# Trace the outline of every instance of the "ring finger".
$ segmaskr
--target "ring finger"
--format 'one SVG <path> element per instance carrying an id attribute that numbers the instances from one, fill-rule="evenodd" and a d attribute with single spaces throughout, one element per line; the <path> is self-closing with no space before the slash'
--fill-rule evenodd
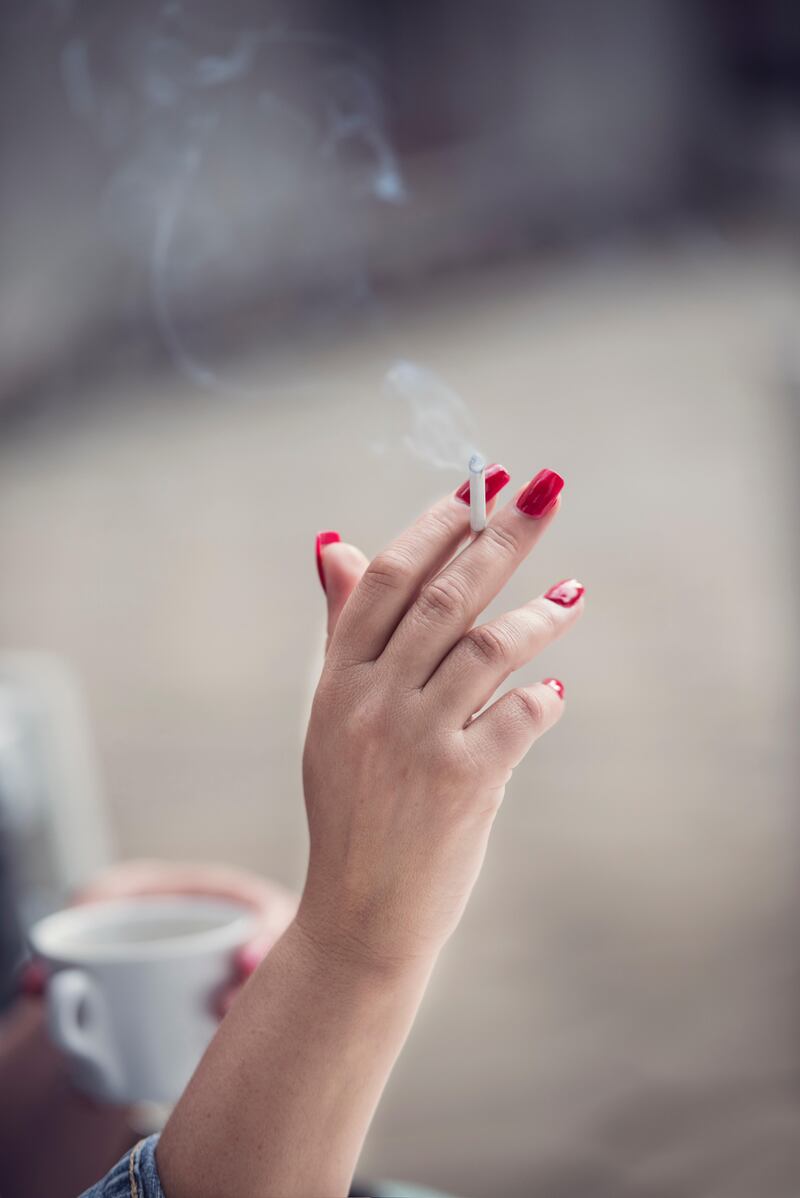
<path id="1" fill-rule="evenodd" d="M 411 604 L 430 577 L 445 566 L 469 532 L 469 490 L 467 482 L 431 508 L 369 564 L 343 610 L 331 646 L 331 656 L 344 657 L 351 662 L 373 660 L 380 655 Z M 510 477 L 502 466 L 494 465 L 487 470 L 485 483 L 487 508 Z"/>
<path id="2" fill-rule="evenodd" d="M 423 694 L 429 695 L 438 708 L 451 712 L 459 726 L 464 727 L 474 713 L 483 707 L 506 678 L 529 661 L 572 626 L 582 612 L 584 588 L 576 579 L 569 579 L 550 588 L 545 594 L 489 623 L 475 627 L 456 644 L 424 688 Z"/>
<path id="3" fill-rule="evenodd" d="M 383 655 L 409 686 L 423 688 L 447 655 L 520 565 L 553 519 L 558 509 L 563 478 L 551 470 L 542 470 L 517 496 L 514 502 L 503 509 L 476 539 L 423 587 L 398 626 Z"/>

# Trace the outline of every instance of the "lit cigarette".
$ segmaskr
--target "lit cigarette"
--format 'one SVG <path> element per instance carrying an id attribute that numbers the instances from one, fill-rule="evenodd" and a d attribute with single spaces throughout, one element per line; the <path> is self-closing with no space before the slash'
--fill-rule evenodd
<path id="1" fill-rule="evenodd" d="M 486 464 L 481 454 L 474 454 L 470 459 L 468 464 L 470 488 L 470 528 L 475 533 L 485 530 L 487 521 L 486 516 L 485 474 Z"/>

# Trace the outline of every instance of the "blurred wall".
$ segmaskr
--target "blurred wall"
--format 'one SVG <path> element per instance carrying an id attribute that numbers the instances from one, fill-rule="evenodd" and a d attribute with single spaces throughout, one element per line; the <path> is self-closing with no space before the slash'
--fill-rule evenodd
<path id="1" fill-rule="evenodd" d="M 8 7 L 4 42 L 0 381 L 0 629 L 6 647 L 47 649 L 71 661 L 86 685 L 113 830 L 121 853 L 223 857 L 299 885 L 306 851 L 299 771 L 304 720 L 322 654 L 322 603 L 312 559 L 315 529 L 335 526 L 370 553 L 460 475 L 432 471 L 389 436 L 380 378 L 398 354 L 431 365 L 467 399 L 485 449 L 521 481 L 546 464 L 568 479 L 558 526 L 503 600 L 519 604 L 558 578 L 580 574 L 590 599 L 584 625 L 525 675 L 556 674 L 567 682 L 568 716 L 516 773 L 475 898 L 446 955 L 369 1137 L 365 1169 L 436 1183 L 462 1195 L 795 1198 L 797 1189 L 797 420 L 800 380 L 795 169 L 797 36 L 787 6 L 694 4 L 358 4 L 266 10 L 260 5 L 73 5 Z"/>
<path id="2" fill-rule="evenodd" d="M 3 256 L 0 295 L 0 399 L 7 407 L 54 394 L 53 373 L 146 370 L 166 356 L 203 383 L 203 370 L 267 340 L 278 347 L 300 333 L 327 337 L 371 317 L 376 291 L 406 289 L 458 268 L 642 229 L 686 211 L 738 212 L 757 203 L 797 210 L 800 107 L 796 82 L 800 48 L 791 5 L 767 4 L 743 14 L 725 5 L 626 0 L 605 6 L 578 2 L 389 4 L 157 3 L 95 5 L 73 0 L 14 1 L 4 6 L 0 119 L 0 222 Z"/>

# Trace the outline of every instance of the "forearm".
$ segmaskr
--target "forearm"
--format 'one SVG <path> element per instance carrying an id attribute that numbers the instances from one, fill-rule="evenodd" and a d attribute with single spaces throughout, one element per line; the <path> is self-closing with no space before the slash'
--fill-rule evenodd
<path id="1" fill-rule="evenodd" d="M 333 606 L 326 663 L 313 705 L 302 767 L 312 853 L 302 906 L 318 915 L 310 924 L 293 924 L 239 996 L 165 1129 L 156 1155 L 168 1198 L 280 1198 L 345 1195 L 374 1109 L 413 1020 L 437 951 L 454 931 L 479 872 L 493 820 L 512 772 L 537 737 L 557 722 L 563 711 L 563 687 L 553 679 L 512 690 L 487 707 L 487 702 L 504 680 L 575 621 L 584 589 L 571 579 L 486 626 L 472 626 L 555 517 L 563 479 L 551 470 L 540 471 L 482 534 L 459 551 L 469 530 L 468 491 L 445 497 L 373 561 L 343 606 Z M 363 953 L 339 953 L 306 936 L 327 917 L 334 940 L 349 929 Z M 320 577 L 325 586 L 335 578 L 324 569 L 317 543 Z M 503 486 L 509 475 L 497 465 L 490 476 Z"/>
<path id="2" fill-rule="evenodd" d="M 170 1198 L 232 1198 L 346 1195 L 368 1126 L 395 1060 L 407 1036 L 434 962 L 389 970 L 324 949 L 293 923 L 245 988 L 225 1020 L 163 1132 L 157 1155 L 163 1186 Z"/>

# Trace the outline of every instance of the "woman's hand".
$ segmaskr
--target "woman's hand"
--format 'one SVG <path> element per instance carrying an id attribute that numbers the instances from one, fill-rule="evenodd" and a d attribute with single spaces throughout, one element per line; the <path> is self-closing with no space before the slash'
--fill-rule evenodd
<path id="1" fill-rule="evenodd" d="M 451 558 L 468 534 L 467 487 L 440 502 L 368 566 L 358 551 L 330 540 L 318 545 L 318 564 L 329 602 L 329 647 L 309 726 L 304 759 L 305 792 L 311 838 L 309 870 L 297 917 L 236 1000 L 167 1124 L 156 1152 L 163 1185 L 172 1198 L 201 1198 L 262 1193 L 289 1198 L 312 1194 L 344 1195 L 376 1104 L 417 1011 L 437 952 L 457 922 L 481 865 L 488 835 L 512 769 L 531 745 L 562 714 L 561 686 L 553 680 L 510 692 L 477 715 L 503 680 L 569 626 L 580 612 L 583 587 L 572 581 L 480 628 L 472 623 L 523 560 L 556 513 L 562 480 L 545 470 L 457 557 Z M 487 498 L 509 479 L 500 467 L 487 472 Z"/>
<path id="2" fill-rule="evenodd" d="M 555 679 L 512 690 L 481 712 L 502 682 L 570 627 L 581 614 L 583 587 L 571 580 L 492 622 L 474 628 L 473 623 L 524 560 L 557 513 L 563 479 L 544 470 L 458 556 L 452 557 L 469 533 L 468 490 L 462 489 L 435 505 L 367 567 L 359 551 L 329 539 L 318 546 L 319 572 L 329 598 L 329 650 L 312 711 L 304 758 L 304 781 L 311 840 L 310 865 L 297 923 L 317 942 L 385 966 L 434 957 L 457 923 L 481 866 L 490 830 L 512 771 L 536 739 L 556 723 L 563 712 L 563 688 Z M 509 477 L 495 467 L 487 475 L 487 491 Z"/>
<path id="3" fill-rule="evenodd" d="M 230 899 L 252 909 L 257 917 L 253 938 L 237 952 L 234 974 L 214 999 L 218 1014 L 224 1015 L 241 987 L 289 925 L 297 909 L 297 898 L 282 886 L 243 869 L 216 863 L 174 862 L 151 859 L 135 859 L 115 864 L 95 876 L 73 899 L 76 904 L 145 896 L 172 895 L 191 895 Z M 26 966 L 21 984 L 25 994 L 34 995 L 43 992 L 46 980 L 42 966 L 35 961 Z"/>
<path id="4" fill-rule="evenodd" d="M 337 531 L 323 531 L 318 534 L 316 540 L 316 559 L 318 576 L 327 600 L 327 632 L 326 653 L 337 623 L 346 603 L 368 566 L 368 559 L 357 547 L 342 542 Z"/>

